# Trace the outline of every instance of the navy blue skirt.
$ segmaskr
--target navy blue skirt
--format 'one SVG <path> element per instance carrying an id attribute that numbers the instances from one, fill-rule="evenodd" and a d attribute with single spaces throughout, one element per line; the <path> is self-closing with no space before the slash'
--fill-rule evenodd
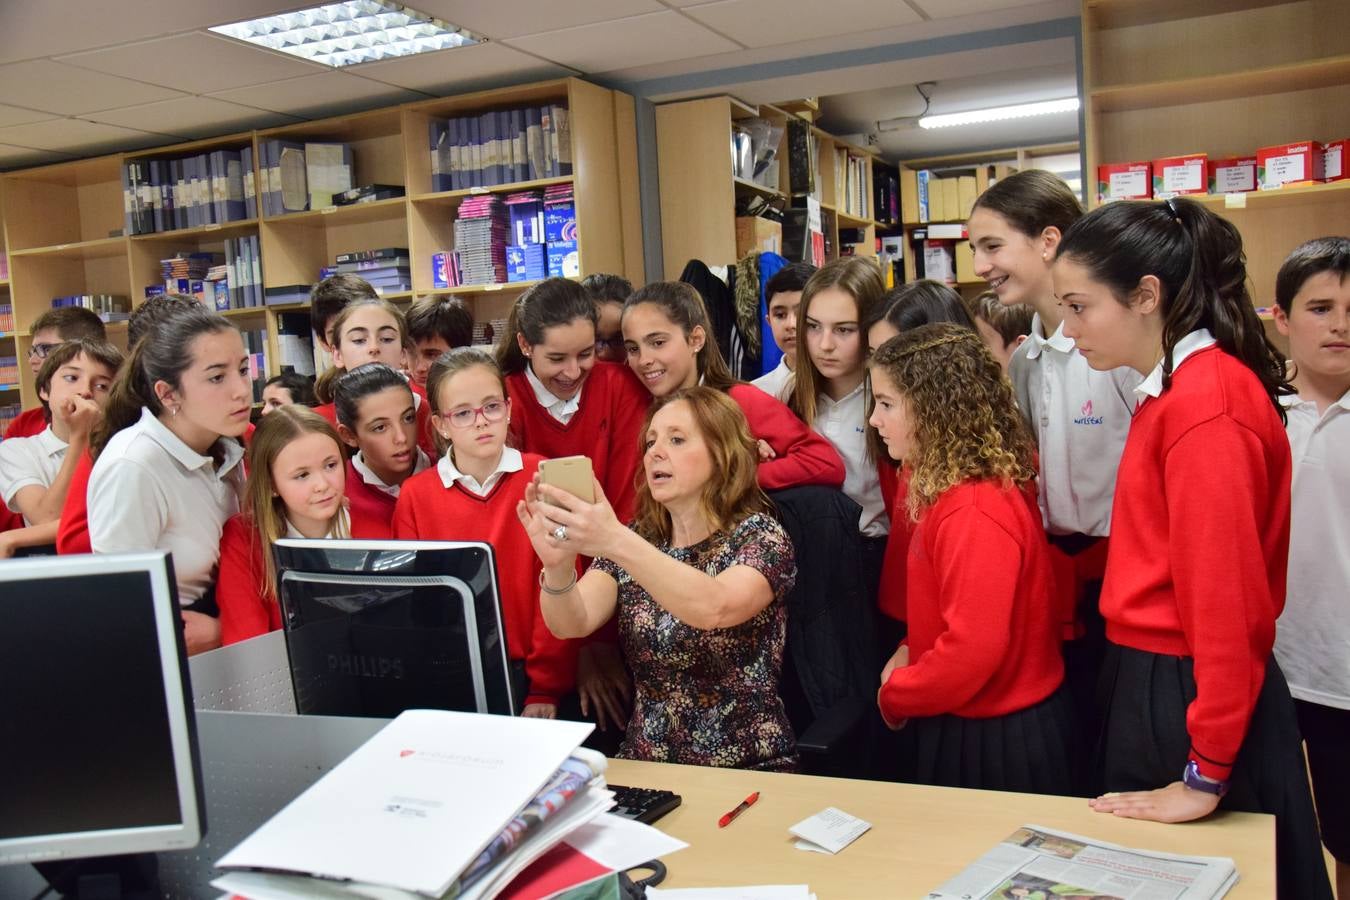
<path id="1" fill-rule="evenodd" d="M 1272 655 L 1245 739 L 1233 767 L 1229 792 L 1220 802 L 1219 809 L 1270 814 L 1276 816 L 1277 883 L 1280 900 L 1332 900 L 1301 744 L 1295 709 L 1281 670 Z M 1185 710 L 1196 696 L 1192 659 L 1151 653 L 1108 643 L 1102 671 L 1101 694 L 1104 717 L 1098 756 L 1104 789 L 1115 792 L 1157 789 L 1180 780 L 1191 751 Z"/>

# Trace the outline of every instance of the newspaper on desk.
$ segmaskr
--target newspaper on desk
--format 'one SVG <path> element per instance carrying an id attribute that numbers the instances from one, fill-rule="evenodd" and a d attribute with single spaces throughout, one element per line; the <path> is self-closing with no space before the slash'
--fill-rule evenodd
<path id="1" fill-rule="evenodd" d="M 1037 900 L 1209 900 L 1223 897 L 1239 879 L 1232 858 L 1189 856 L 1133 849 L 1035 825 L 1023 826 L 942 886 L 926 895 L 927 900 L 1001 900 L 1005 898 L 1033 898 Z"/>

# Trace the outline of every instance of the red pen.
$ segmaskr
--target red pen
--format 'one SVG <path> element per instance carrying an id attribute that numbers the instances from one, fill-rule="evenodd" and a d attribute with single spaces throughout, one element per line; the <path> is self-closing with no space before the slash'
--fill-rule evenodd
<path id="1" fill-rule="evenodd" d="M 721 817 L 718 824 L 720 829 L 728 825 L 747 809 L 758 801 L 760 794 L 759 792 L 755 792 L 750 795 L 735 808 Z"/>

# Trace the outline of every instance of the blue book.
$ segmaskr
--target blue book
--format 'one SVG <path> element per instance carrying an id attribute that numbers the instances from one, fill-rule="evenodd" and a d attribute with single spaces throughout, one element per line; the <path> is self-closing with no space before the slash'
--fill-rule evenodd
<path id="1" fill-rule="evenodd" d="M 481 186 L 492 186 L 498 183 L 497 178 L 497 164 L 496 119 L 494 113 L 482 113 L 478 118 L 481 155 L 480 160 Z"/>
<path id="2" fill-rule="evenodd" d="M 512 109 L 510 114 L 513 154 L 513 180 L 518 182 L 529 180 L 529 168 L 527 138 L 524 110 L 520 109 Z"/>
<path id="3" fill-rule="evenodd" d="M 536 107 L 531 107 L 524 110 L 526 134 L 527 166 L 527 180 L 534 180 L 540 179 L 545 177 L 543 138 L 542 134 L 540 110 Z"/>
<path id="4" fill-rule="evenodd" d="M 450 189 L 459 190 L 466 187 L 462 154 L 464 140 L 463 133 L 463 120 L 459 118 L 452 118 L 448 120 L 450 173 Z"/>
<path id="5" fill-rule="evenodd" d="M 251 264 L 252 268 L 250 281 L 252 290 L 253 306 L 263 306 L 264 295 L 261 268 L 260 238 L 256 234 L 248 237 L 252 250 Z"/>
<path id="6" fill-rule="evenodd" d="M 468 164 L 465 169 L 469 179 L 464 187 L 482 186 L 482 147 L 480 141 L 480 120 L 476 117 L 468 117 L 465 121 L 466 142 L 465 148 Z"/>
<path id="7" fill-rule="evenodd" d="M 256 183 L 253 162 L 253 152 L 251 146 L 246 146 L 240 150 L 240 159 L 245 218 L 253 219 L 257 217 L 256 200 Z"/>
<path id="8" fill-rule="evenodd" d="M 150 195 L 150 221 L 152 225 L 152 231 L 156 232 L 165 231 L 164 225 L 162 199 L 162 181 L 160 173 L 159 160 L 148 160 Z"/>
<path id="9" fill-rule="evenodd" d="M 246 217 L 246 209 L 244 189 L 244 174 L 241 150 L 227 150 L 222 153 L 225 163 L 225 197 L 223 203 L 226 221 L 236 221 Z"/>
<path id="10" fill-rule="evenodd" d="M 226 221 L 225 199 L 226 195 L 225 183 L 226 179 L 226 161 L 224 157 L 224 151 L 216 150 L 211 152 L 207 155 L 209 176 L 209 203 L 213 222 L 222 222 Z"/>
<path id="11" fill-rule="evenodd" d="M 510 124 L 510 111 L 502 110 L 495 113 L 499 151 L 498 156 L 498 184 L 505 184 L 514 181 L 514 142 Z"/>
<path id="12" fill-rule="evenodd" d="M 430 190 L 435 193 L 450 189 L 450 175 L 445 164 L 448 160 L 447 147 L 449 140 L 449 122 L 444 120 L 432 119 L 428 122 L 430 165 Z"/>

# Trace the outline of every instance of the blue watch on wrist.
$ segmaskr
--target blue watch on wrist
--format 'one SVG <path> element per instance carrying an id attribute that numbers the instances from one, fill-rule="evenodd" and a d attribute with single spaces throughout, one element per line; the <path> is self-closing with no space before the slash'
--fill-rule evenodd
<path id="1" fill-rule="evenodd" d="M 1220 781 L 1209 778 L 1200 773 L 1196 761 L 1192 759 L 1188 761 L 1183 774 L 1183 784 L 1188 788 L 1211 794 L 1221 798 L 1229 791 L 1229 781 Z"/>

